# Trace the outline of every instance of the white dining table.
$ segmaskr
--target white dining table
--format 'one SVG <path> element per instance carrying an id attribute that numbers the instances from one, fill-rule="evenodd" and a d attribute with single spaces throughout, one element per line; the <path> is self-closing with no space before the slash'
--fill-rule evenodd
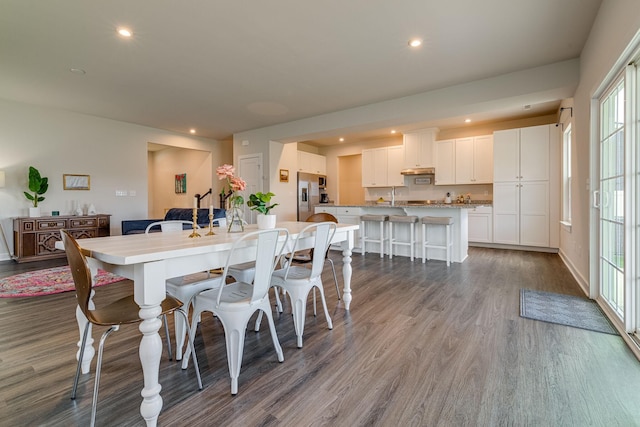
<path id="1" fill-rule="evenodd" d="M 139 347 L 139 354 L 143 371 L 144 383 L 140 413 L 148 426 L 155 426 L 163 404 L 158 376 L 163 343 L 158 332 L 162 325 L 160 303 L 166 298 L 166 279 L 224 267 L 232 245 L 243 233 L 229 233 L 223 228 L 214 227 L 214 235 L 206 235 L 209 230 L 205 228 L 196 230 L 200 237 L 189 237 L 194 231 L 186 230 L 176 233 L 156 233 L 81 239 L 77 240 L 95 277 L 99 268 L 130 279 L 134 282 L 134 299 L 140 307 L 139 315 L 142 320 L 139 326 L 142 337 Z M 351 286 L 351 257 L 354 244 L 354 235 L 359 225 L 347 224 L 338 224 L 331 244 L 340 244 L 343 256 L 343 273 L 344 285 L 342 298 L 345 309 L 349 310 L 352 299 Z M 90 329 L 81 368 L 83 373 L 89 373 L 91 361 L 95 353 Z M 306 222 L 279 222 L 276 226 L 288 229 L 291 243 L 304 227 L 310 224 Z M 246 262 L 255 260 L 255 243 L 248 242 L 246 247 L 236 253 L 239 257 L 234 259 L 234 263 Z M 87 320 L 78 307 L 75 313 L 81 335 Z M 313 234 L 300 240 L 299 249 L 311 248 L 314 242 Z M 247 225 L 244 233 L 258 229 L 257 225 Z M 57 249 L 64 249 L 62 242 L 56 242 Z"/>

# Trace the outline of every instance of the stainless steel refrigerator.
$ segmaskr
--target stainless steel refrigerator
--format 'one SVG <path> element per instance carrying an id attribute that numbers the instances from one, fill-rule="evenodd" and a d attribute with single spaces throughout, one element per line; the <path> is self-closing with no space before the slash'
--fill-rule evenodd
<path id="1" fill-rule="evenodd" d="M 306 221 L 307 218 L 314 213 L 315 209 L 320 203 L 320 193 L 325 191 L 326 180 L 326 176 L 322 175 L 302 172 L 298 172 L 297 184 L 298 186 L 298 198 L 297 217 L 298 221 Z"/>

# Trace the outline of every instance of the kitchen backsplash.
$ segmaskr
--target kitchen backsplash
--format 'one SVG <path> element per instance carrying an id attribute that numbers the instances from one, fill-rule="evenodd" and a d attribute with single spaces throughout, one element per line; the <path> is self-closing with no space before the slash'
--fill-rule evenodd
<path id="1" fill-rule="evenodd" d="M 465 195 L 470 194 L 472 200 L 493 200 L 492 190 L 493 186 L 489 184 L 453 185 L 446 186 L 426 185 L 417 185 L 412 182 L 406 187 L 395 187 L 395 201 L 422 200 L 444 200 L 447 192 L 450 192 L 453 200 L 460 194 Z M 385 200 L 392 200 L 391 187 L 370 187 L 365 189 L 365 201 L 375 201 L 382 197 Z"/>

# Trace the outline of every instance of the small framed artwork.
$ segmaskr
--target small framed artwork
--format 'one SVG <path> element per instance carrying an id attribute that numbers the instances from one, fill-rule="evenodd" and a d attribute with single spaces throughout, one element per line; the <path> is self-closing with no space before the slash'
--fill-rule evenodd
<path id="1" fill-rule="evenodd" d="M 176 174 L 175 177 L 175 193 L 177 194 L 186 193 L 187 189 L 187 178 L 186 173 L 182 173 L 184 174 Z"/>
<path id="2" fill-rule="evenodd" d="M 280 169 L 279 172 L 279 181 L 282 182 L 288 182 L 289 180 L 289 170 L 285 169 Z"/>
<path id="3" fill-rule="evenodd" d="M 64 190 L 90 190 L 90 175 L 63 174 L 63 186 Z"/>

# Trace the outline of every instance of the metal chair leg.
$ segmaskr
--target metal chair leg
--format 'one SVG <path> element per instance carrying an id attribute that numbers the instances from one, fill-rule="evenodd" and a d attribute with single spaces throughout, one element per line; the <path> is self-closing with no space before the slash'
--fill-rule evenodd
<path id="1" fill-rule="evenodd" d="M 338 297 L 338 300 L 341 300 L 341 296 L 337 279 L 335 268 L 333 260 L 327 257 L 326 260 L 330 263 L 333 275 L 335 285 Z"/>
<path id="2" fill-rule="evenodd" d="M 88 332 L 90 324 L 87 320 L 83 334 L 82 342 L 75 376 L 72 391 L 71 399 L 75 401 L 79 377 L 81 370 L 81 364 L 83 359 L 86 342 L 88 336 Z"/>
<path id="3" fill-rule="evenodd" d="M 99 345 L 98 357 L 97 362 L 93 395 L 91 419 L 90 426 L 94 427 L 95 423 L 97 408 L 98 391 L 99 385 L 104 345 L 107 337 L 113 332 L 119 330 L 119 325 L 114 325 L 109 328 L 102 336 Z"/>
<path id="4" fill-rule="evenodd" d="M 167 318 L 167 314 L 163 315 L 163 320 L 164 326 L 168 352 L 169 360 L 173 360 L 173 356 L 170 338 L 168 323 Z"/>
<path id="5" fill-rule="evenodd" d="M 203 389 L 199 367 L 196 354 L 195 349 L 191 328 L 188 321 L 188 317 L 185 311 L 181 309 L 177 309 L 174 313 L 179 312 L 182 316 L 185 322 L 185 326 L 187 330 L 188 339 L 194 365 L 196 372 L 196 374 L 199 390 Z"/>

